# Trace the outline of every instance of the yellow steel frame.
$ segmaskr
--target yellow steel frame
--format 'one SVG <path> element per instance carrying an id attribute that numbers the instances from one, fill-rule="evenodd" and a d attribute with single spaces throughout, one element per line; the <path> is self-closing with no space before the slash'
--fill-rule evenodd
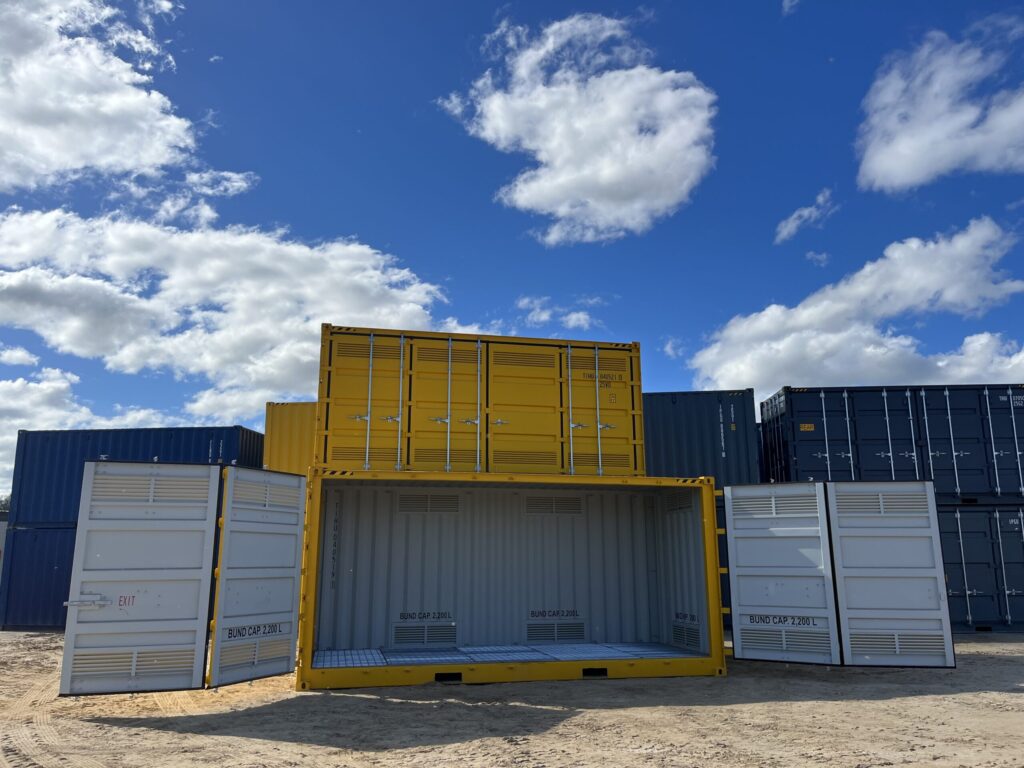
<path id="1" fill-rule="evenodd" d="M 307 495 L 299 619 L 298 663 L 296 669 L 296 690 L 305 690 L 422 684 L 435 681 L 436 674 L 459 673 L 463 683 L 473 683 L 581 679 L 585 669 L 597 667 L 606 669 L 608 678 L 658 677 L 724 675 L 726 671 L 719 576 L 719 567 L 713 479 L 708 477 L 689 479 L 634 477 L 576 477 L 556 475 L 516 475 L 428 472 L 375 472 L 326 470 L 313 468 L 307 475 Z M 385 481 L 399 483 L 429 482 L 503 484 L 653 488 L 690 487 L 700 490 L 704 547 L 708 638 L 710 651 L 708 656 L 627 660 L 622 659 L 517 663 L 453 664 L 313 669 L 316 604 L 319 569 L 321 506 L 323 482 L 339 479 Z"/>

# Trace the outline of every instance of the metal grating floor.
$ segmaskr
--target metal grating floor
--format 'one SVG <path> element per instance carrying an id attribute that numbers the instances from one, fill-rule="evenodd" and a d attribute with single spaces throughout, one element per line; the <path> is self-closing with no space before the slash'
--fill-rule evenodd
<path id="1" fill-rule="evenodd" d="M 329 668 L 447 664 L 544 662 L 549 661 L 585 661 L 594 660 L 695 657 L 702 655 L 675 646 L 652 643 L 582 643 L 578 644 L 562 644 L 487 646 L 466 646 L 452 649 L 382 650 L 373 649 L 357 650 L 319 650 L 314 653 L 313 668 Z"/>

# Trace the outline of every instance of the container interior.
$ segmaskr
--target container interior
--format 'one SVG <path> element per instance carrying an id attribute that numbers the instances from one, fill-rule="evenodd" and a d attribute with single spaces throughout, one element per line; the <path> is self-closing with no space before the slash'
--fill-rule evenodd
<path id="1" fill-rule="evenodd" d="M 402 484 L 325 479 L 323 489 L 314 668 L 497 662 L 565 661 L 706 656 L 709 652 L 706 568 L 700 489 L 687 487 L 657 488 L 563 487 L 535 485 Z"/>

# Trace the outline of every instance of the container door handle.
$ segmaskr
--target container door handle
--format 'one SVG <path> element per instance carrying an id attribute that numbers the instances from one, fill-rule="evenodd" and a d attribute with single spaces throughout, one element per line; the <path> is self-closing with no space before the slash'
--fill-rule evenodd
<path id="1" fill-rule="evenodd" d="M 608 423 L 598 423 L 598 430 L 611 429 L 615 429 L 616 425 Z"/>
<path id="2" fill-rule="evenodd" d="M 381 417 L 382 420 L 388 423 L 392 423 L 396 422 L 400 420 L 400 416 L 396 415 L 393 416 L 389 415 Z"/>
<path id="3" fill-rule="evenodd" d="M 361 421 L 369 421 L 369 414 L 353 414 L 350 418 L 354 420 Z"/>
<path id="4" fill-rule="evenodd" d="M 449 420 L 447 417 L 437 416 L 439 417 L 433 417 L 429 420 L 441 424 L 448 424 Z"/>
<path id="5" fill-rule="evenodd" d="M 581 423 L 570 423 L 570 428 L 573 429 L 581 429 L 586 428 L 589 426 L 588 425 Z"/>
<path id="6" fill-rule="evenodd" d="M 476 425 L 479 423 L 479 419 L 470 418 L 462 419 L 461 418 L 460 422 L 468 425 Z"/>
<path id="7" fill-rule="evenodd" d="M 508 424 L 509 422 L 502 419 L 498 418 L 491 423 L 495 426 L 500 426 Z"/>
<path id="8" fill-rule="evenodd" d="M 81 595 L 78 599 L 66 601 L 62 604 L 66 607 L 91 608 L 99 608 L 112 605 L 112 601 L 104 596 L 100 595 Z"/>

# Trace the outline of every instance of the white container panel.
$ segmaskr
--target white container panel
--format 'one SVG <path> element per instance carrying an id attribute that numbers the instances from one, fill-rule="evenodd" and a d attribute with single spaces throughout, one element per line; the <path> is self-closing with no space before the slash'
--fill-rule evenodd
<path id="1" fill-rule="evenodd" d="M 822 484 L 803 483 L 727 487 L 724 492 L 727 522 L 732 603 L 734 657 L 738 658 L 828 664 L 839 664 L 841 659 L 835 609 L 824 489 Z"/>
<path id="2" fill-rule="evenodd" d="M 933 666 L 950 667 L 955 665 L 941 555 L 938 522 L 931 482 L 889 482 L 885 483 L 832 483 L 828 486 L 831 533 L 835 551 L 835 581 L 845 663 L 853 665 Z"/>
<path id="3" fill-rule="evenodd" d="M 217 467 L 180 465 L 89 462 L 85 467 L 71 584 L 60 689 L 61 694 L 143 691 L 201 687 L 205 659 L 210 587 L 219 484 Z"/>
<path id="4" fill-rule="evenodd" d="M 294 671 L 297 635 L 302 541 L 305 499 L 305 479 L 300 476 L 232 467 L 228 469 L 224 489 L 222 530 L 214 622 L 215 636 L 212 649 L 208 682 L 215 686 Z"/>

